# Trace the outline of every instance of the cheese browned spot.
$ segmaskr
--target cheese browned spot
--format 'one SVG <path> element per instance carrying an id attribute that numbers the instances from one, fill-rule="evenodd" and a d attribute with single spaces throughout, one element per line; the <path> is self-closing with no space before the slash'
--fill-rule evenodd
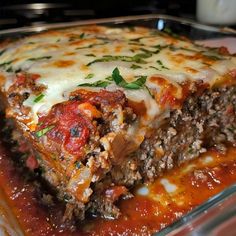
<path id="1" fill-rule="evenodd" d="M 75 64 L 75 62 L 71 60 L 58 60 L 60 61 L 56 61 L 52 64 L 55 66 L 59 68 L 69 67 Z"/>

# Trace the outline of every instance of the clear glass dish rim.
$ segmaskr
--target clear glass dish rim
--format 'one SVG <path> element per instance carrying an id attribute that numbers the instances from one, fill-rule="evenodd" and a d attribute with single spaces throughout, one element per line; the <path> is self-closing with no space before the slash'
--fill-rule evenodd
<path id="1" fill-rule="evenodd" d="M 187 223 L 188 223 L 201 216 L 202 214 L 207 213 L 208 210 L 213 208 L 225 201 L 227 201 L 229 197 L 230 197 L 235 194 L 236 194 L 236 184 L 233 184 L 219 193 L 213 196 L 203 203 L 195 208 L 191 211 L 180 218 L 162 230 L 158 232 L 153 234 L 153 236 L 165 236 L 182 227 Z M 223 217 L 224 219 L 224 214 Z"/>
<path id="2" fill-rule="evenodd" d="M 162 14 L 149 14 L 145 15 L 142 15 L 126 16 L 107 18 L 94 19 L 74 21 L 70 22 L 54 23 L 45 24 L 34 26 L 14 28 L 10 29 L 0 30 L 0 35 L 5 35 L 15 33 L 36 33 L 47 30 L 69 27 L 96 24 L 109 24 L 107 23 L 114 24 L 123 23 L 133 21 L 143 20 L 145 21 L 150 20 L 154 20 L 157 18 L 161 18 L 165 20 L 169 20 L 178 22 L 178 23 L 187 25 L 207 31 L 212 32 L 216 32 L 221 33 L 226 35 L 228 34 L 232 34 L 236 36 L 236 30 L 226 27 L 217 27 L 199 23 L 193 20 Z"/>

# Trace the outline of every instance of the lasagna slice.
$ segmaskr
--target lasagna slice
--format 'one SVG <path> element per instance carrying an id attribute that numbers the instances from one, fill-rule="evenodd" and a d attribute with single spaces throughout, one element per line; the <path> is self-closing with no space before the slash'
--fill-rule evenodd
<path id="1" fill-rule="evenodd" d="M 70 218 L 74 216 L 83 220 L 86 212 L 108 218 L 117 218 L 120 213 L 115 204 L 120 198 L 133 197 L 130 192 L 137 184 L 150 182 L 165 171 L 186 161 L 197 157 L 211 147 L 223 152 L 227 151 L 227 145 L 236 145 L 236 57 L 229 54 L 225 48 L 211 49 L 196 45 L 185 38 L 142 27 L 126 28 L 113 28 L 102 26 L 84 26 L 80 27 L 50 31 L 22 38 L 16 41 L 3 42 L 0 46 L 0 78 L 1 104 L 10 125 L 15 128 L 11 135 L 18 143 L 18 150 L 28 155 L 25 164 L 31 169 L 41 168 L 43 176 L 57 193 L 58 198 L 66 202 L 66 216 Z"/>

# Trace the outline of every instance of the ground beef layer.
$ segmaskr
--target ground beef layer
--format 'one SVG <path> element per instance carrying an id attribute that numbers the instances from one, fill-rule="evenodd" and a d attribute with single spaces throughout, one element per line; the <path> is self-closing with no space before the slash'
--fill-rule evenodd
<path id="1" fill-rule="evenodd" d="M 131 108 L 129 108 L 122 94 L 120 95 L 122 99 L 122 103 L 111 106 L 95 106 L 103 115 L 94 119 L 97 128 L 95 133 L 90 137 L 90 149 L 85 157 L 81 160 L 81 164 L 76 163 L 78 169 L 85 166 L 95 167 L 98 172 L 98 178 L 92 181 L 89 187 L 92 191 L 89 201 L 84 203 L 80 202 L 72 195 L 67 190 L 68 177 L 50 164 L 46 155 L 30 145 L 23 150 L 21 144 L 21 152 L 39 157 L 38 160 L 40 167 L 44 169 L 41 174 L 43 178 L 47 180 L 55 191 L 58 197 L 66 203 L 65 219 L 74 219 L 72 218 L 84 219 L 86 214 L 97 215 L 108 218 L 119 218 L 120 212 L 116 205 L 118 199 L 132 197 L 131 193 L 134 186 L 138 184 L 153 181 L 165 171 L 179 165 L 184 162 L 197 157 L 208 149 L 213 147 L 221 152 L 225 152 L 228 145 L 236 146 L 236 85 L 231 86 L 215 88 L 190 95 L 183 104 L 181 109 L 172 110 L 169 117 L 158 127 L 152 130 L 137 150 L 131 152 L 120 160 L 107 158 L 109 154 L 101 145 L 101 137 L 105 136 L 118 131 L 123 131 L 137 119 Z M 125 116 L 124 122 L 121 126 L 117 123 L 119 119 L 117 114 L 122 111 Z M 14 138 L 22 144 L 22 136 L 14 134 Z M 74 102 L 82 97 L 74 96 L 70 99 Z M 61 161 L 59 154 L 57 162 Z M 55 148 L 52 144 L 49 148 Z M 30 161 L 26 158 L 26 164 Z M 59 152 L 56 147 L 55 151 Z"/>
<path id="2" fill-rule="evenodd" d="M 154 130 L 149 137 L 145 139 L 138 150 L 125 159 L 120 166 L 114 166 L 105 179 L 95 186 L 98 192 L 93 196 L 89 210 L 96 212 L 109 217 L 117 217 L 119 213 L 118 209 L 108 201 L 101 197 L 100 191 L 104 182 L 110 182 L 119 185 L 123 185 L 131 188 L 137 184 L 152 181 L 166 171 L 187 161 L 197 157 L 210 148 L 214 148 L 221 152 L 225 152 L 229 145 L 236 146 L 236 85 L 218 88 L 210 90 L 205 90 L 201 95 L 193 94 L 184 102 L 182 109 L 171 111 L 170 117 L 158 128 Z"/>

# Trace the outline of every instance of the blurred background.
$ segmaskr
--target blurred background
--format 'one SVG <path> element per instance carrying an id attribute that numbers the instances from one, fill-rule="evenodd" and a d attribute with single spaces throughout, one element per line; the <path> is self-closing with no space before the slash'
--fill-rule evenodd
<path id="1" fill-rule="evenodd" d="M 0 0 L 0 29 L 14 28 L 22 26 L 37 25 L 37 24 L 61 22 L 95 18 L 102 18 L 118 16 L 136 15 L 145 14 L 155 14 L 155 13 L 172 15 L 196 20 L 196 0 L 96 0 L 55 0 L 57 1 L 50 0 L 46 1 L 40 0 L 36 1 L 18 0 Z M 212 1 L 221 1 L 227 2 L 232 0 L 209 0 Z M 236 0 L 232 1 L 236 3 Z M 205 9 L 204 5 L 202 9 Z"/>
<path id="2" fill-rule="evenodd" d="M 14 28 L 16 27 L 33 25 L 45 23 L 71 21 L 85 19 L 119 16 L 135 15 L 157 13 L 166 14 L 190 18 L 195 19 L 196 0 L 96 0 L 55 0 L 57 1 L 50 0 L 46 1 L 40 0 L 36 1 L 18 0 L 0 0 L 0 29 Z"/>

